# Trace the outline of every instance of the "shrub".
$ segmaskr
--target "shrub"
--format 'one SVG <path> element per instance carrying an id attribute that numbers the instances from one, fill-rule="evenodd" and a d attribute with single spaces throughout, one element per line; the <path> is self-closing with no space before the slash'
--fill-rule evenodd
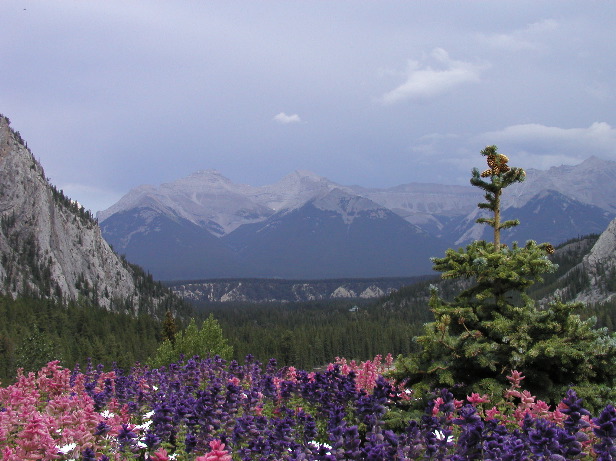
<path id="1" fill-rule="evenodd" d="M 189 359 L 194 356 L 211 357 L 217 355 L 228 360 L 234 352 L 232 346 L 228 345 L 227 341 L 223 336 L 222 330 L 216 319 L 211 315 L 202 323 L 201 328 L 198 328 L 193 318 L 186 329 L 172 338 L 164 340 L 157 350 L 155 354 L 148 362 L 149 367 L 157 368 L 178 361 L 182 357 Z"/>

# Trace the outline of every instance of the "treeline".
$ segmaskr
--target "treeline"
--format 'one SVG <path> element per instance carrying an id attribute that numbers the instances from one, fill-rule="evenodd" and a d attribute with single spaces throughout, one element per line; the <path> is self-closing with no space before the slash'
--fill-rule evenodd
<path id="1" fill-rule="evenodd" d="M 76 218 L 79 218 L 82 224 L 91 228 L 98 223 L 92 212 L 84 207 L 76 201 L 65 195 L 63 190 L 56 187 L 47 179 L 51 189 L 54 201 L 68 209 Z"/>
<path id="2" fill-rule="evenodd" d="M 131 368 L 137 361 L 143 362 L 153 354 L 162 340 L 162 322 L 146 314 L 136 316 L 126 313 L 116 313 L 88 304 L 70 303 L 66 305 L 47 299 L 42 299 L 22 297 L 15 300 L 8 296 L 0 296 L 0 380 L 4 386 L 14 378 L 17 367 L 22 367 L 27 371 L 36 370 L 51 360 L 61 360 L 64 366 L 72 367 L 77 363 L 85 365 L 89 358 L 95 364 L 103 364 L 109 368 L 115 363 L 122 368 Z"/>
<path id="3" fill-rule="evenodd" d="M 304 369 L 319 367 L 334 360 L 336 356 L 359 360 L 371 359 L 377 354 L 405 354 L 414 351 L 416 346 L 413 339 L 421 330 L 422 324 L 432 318 L 426 304 L 421 302 L 410 305 L 380 305 L 365 303 L 359 304 L 347 301 L 273 304 L 232 304 L 201 306 L 199 310 L 202 315 L 213 314 L 220 324 L 225 336 L 234 349 L 234 358 L 241 359 L 250 353 L 262 362 L 275 357 L 280 365 L 291 365 Z"/>
<path id="4" fill-rule="evenodd" d="M 423 324 L 435 320 L 428 306 L 431 283 L 438 285 L 440 297 L 452 300 L 468 280 L 443 280 L 435 278 L 407 286 L 378 301 L 356 300 L 337 300 L 296 303 L 225 303 L 197 305 L 196 321 L 200 322 L 212 314 L 219 323 L 225 337 L 233 348 L 233 358 L 240 360 L 249 354 L 264 362 L 275 357 L 280 365 L 291 365 L 305 369 L 320 367 L 334 360 L 336 356 L 359 360 L 371 359 L 377 354 L 407 354 L 418 350 L 413 338 L 423 333 Z M 137 362 L 144 362 L 154 354 L 164 337 L 161 310 L 177 312 L 175 321 L 179 332 L 193 313 L 187 305 L 177 305 L 177 298 L 171 297 L 158 305 L 157 319 L 147 314 L 143 306 L 128 306 L 114 313 L 98 307 L 85 295 L 80 302 L 62 303 L 26 295 L 15 300 L 0 296 L 0 380 L 5 384 L 14 378 L 17 366 L 33 371 L 52 359 L 60 359 L 65 366 L 72 367 L 76 363 L 85 364 L 88 359 L 97 364 L 101 363 L 108 367 L 115 363 L 125 369 Z M 546 281 L 528 294 L 537 300 L 563 286 L 561 276 L 578 263 L 597 237 L 593 236 L 588 240 L 580 239 L 579 245 L 570 245 L 567 251 L 557 251 L 552 257 L 560 266 L 556 273 L 546 275 Z M 616 300 L 606 303 L 583 306 L 580 313 L 583 318 L 597 317 L 597 326 L 616 331 Z M 141 290 L 151 294 L 146 299 L 162 296 L 165 288 L 134 267 Z M 572 271 L 564 283 L 574 292 L 588 284 L 586 273 Z M 135 311 L 144 313 L 135 317 Z"/>
<path id="5" fill-rule="evenodd" d="M 599 303 L 586 306 L 580 314 L 582 318 L 596 317 L 597 321 L 596 326 L 600 328 L 604 327 L 613 332 L 616 331 L 616 299 L 611 299 L 613 300 L 603 303 Z"/>

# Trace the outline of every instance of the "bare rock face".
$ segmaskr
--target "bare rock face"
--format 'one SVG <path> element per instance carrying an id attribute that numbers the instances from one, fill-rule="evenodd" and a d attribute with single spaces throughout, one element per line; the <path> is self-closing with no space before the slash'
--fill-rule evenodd
<path id="1" fill-rule="evenodd" d="M 588 255 L 585 256 L 582 265 L 589 277 L 590 284 L 590 288 L 584 291 L 577 296 L 576 300 L 588 302 L 606 301 L 616 297 L 616 293 L 610 288 L 611 284 L 616 276 L 616 219 L 614 219 L 600 236 Z"/>
<path id="2" fill-rule="evenodd" d="M 137 306 L 144 304 L 135 282 L 140 276 L 147 278 L 144 274 L 139 274 L 116 254 L 101 236 L 100 228 L 90 213 L 52 186 L 45 177 L 44 170 L 27 147 L 18 132 L 12 130 L 6 117 L 0 117 L 0 294 L 10 295 L 29 294 L 67 301 L 82 297 L 108 309 L 137 310 Z M 156 300 L 149 305 L 154 309 Z"/>

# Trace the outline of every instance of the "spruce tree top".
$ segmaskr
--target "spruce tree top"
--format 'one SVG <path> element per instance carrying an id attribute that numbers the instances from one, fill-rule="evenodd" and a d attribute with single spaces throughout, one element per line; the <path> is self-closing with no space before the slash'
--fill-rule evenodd
<path id="1" fill-rule="evenodd" d="M 479 208 L 492 210 L 493 214 L 493 218 L 478 218 L 477 223 L 485 223 L 494 228 L 494 251 L 499 251 L 500 247 L 500 230 L 519 225 L 519 220 L 510 220 L 501 222 L 500 210 L 502 190 L 515 182 L 522 182 L 525 178 L 526 173 L 523 169 L 515 167 L 509 167 L 507 164 L 509 160 L 506 156 L 497 152 L 497 147 L 493 145 L 485 147 L 481 152 L 482 155 L 487 157 L 488 168 L 480 174 L 478 168 L 473 168 L 472 173 L 471 184 L 486 191 L 485 196 L 486 202 L 478 204 Z M 481 178 L 490 178 L 489 183 Z"/>
<path id="2" fill-rule="evenodd" d="M 523 292 L 532 284 L 542 281 L 541 274 L 554 271 L 557 267 L 547 259 L 546 255 L 554 252 L 553 246 L 548 243 L 538 244 L 533 241 L 528 241 L 525 246 L 520 248 L 515 242 L 511 249 L 501 243 L 501 230 L 513 227 L 519 224 L 518 219 L 501 221 L 501 197 L 504 189 L 512 184 L 524 181 L 526 173 L 522 168 L 510 167 L 508 157 L 497 152 L 497 147 L 493 145 L 482 149 L 481 154 L 487 158 L 488 169 L 480 173 L 476 167 L 472 171 L 471 184 L 484 190 L 486 202 L 477 204 L 479 208 L 490 210 L 493 216 L 479 218 L 475 222 L 487 224 L 495 230 L 493 243 L 480 240 L 468 245 L 466 249 L 455 250 L 448 249 L 444 258 L 432 258 L 434 270 L 442 272 L 444 278 L 475 278 L 475 284 L 470 288 L 462 292 L 459 296 L 468 298 L 477 297 L 481 300 L 492 296 L 499 302 L 507 292 L 513 290 Z M 523 302 L 528 301 L 523 294 Z"/>

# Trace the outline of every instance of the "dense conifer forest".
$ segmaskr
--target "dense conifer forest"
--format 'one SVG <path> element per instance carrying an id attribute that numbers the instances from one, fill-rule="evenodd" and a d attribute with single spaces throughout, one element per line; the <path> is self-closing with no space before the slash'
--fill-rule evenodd
<path id="1" fill-rule="evenodd" d="M 72 367 L 77 363 L 85 366 L 89 358 L 93 364 L 103 364 L 108 368 L 115 364 L 128 370 L 137 361 L 145 361 L 156 349 L 162 338 L 162 323 L 149 315 L 140 315 L 136 317 L 127 313 L 115 313 L 95 306 L 72 303 L 65 305 L 49 300 L 23 297 L 13 301 L 10 297 L 2 296 L 0 301 L 0 381 L 5 384 L 15 377 L 15 371 L 19 366 L 27 371 L 37 370 L 50 360 L 59 359 L 65 366 Z"/>
<path id="2" fill-rule="evenodd" d="M 422 324 L 430 319 L 430 313 L 420 302 L 414 302 L 409 305 L 362 303 L 336 301 L 292 304 L 230 305 L 211 306 L 202 310 L 204 314 L 213 313 L 220 323 L 225 335 L 234 349 L 235 358 L 240 359 L 251 353 L 262 362 L 274 357 L 282 365 L 291 365 L 305 369 L 317 368 L 332 361 L 337 357 L 366 360 L 377 355 L 408 353 L 414 350 L 413 338 L 421 331 Z"/>
<path id="3" fill-rule="evenodd" d="M 424 324 L 434 320 L 428 306 L 431 284 L 438 284 L 442 297 L 451 299 L 459 290 L 461 281 L 434 279 L 407 286 L 377 301 L 355 300 L 340 300 L 297 303 L 216 303 L 196 305 L 193 315 L 199 321 L 213 314 L 233 349 L 233 358 L 241 360 L 250 353 L 263 363 L 275 357 L 280 365 L 291 365 L 305 369 L 317 368 L 333 360 L 337 356 L 366 361 L 378 354 L 406 354 L 418 350 L 413 338 L 421 334 Z M 164 337 L 162 320 L 143 315 L 135 317 L 129 313 L 111 313 L 85 300 L 67 305 L 49 300 L 25 296 L 13 301 L 10 297 L 0 297 L 0 381 L 6 383 L 14 377 L 17 366 L 33 371 L 52 359 L 61 359 L 64 366 L 85 365 L 88 360 L 110 367 L 115 363 L 122 368 L 129 368 L 137 361 L 144 362 L 153 355 Z M 529 293 L 535 299 L 541 299 L 566 285 L 571 296 L 589 283 L 588 276 L 584 272 L 571 271 L 564 282 L 559 279 L 582 260 L 585 249 L 590 248 L 598 236 L 592 235 L 565 242 L 559 249 L 579 241 L 578 250 L 558 251 L 549 258 L 559 266 L 557 272 L 546 274 L 545 282 L 534 287 Z M 597 326 L 614 331 L 616 326 L 616 301 L 610 303 L 586 305 L 580 313 L 582 318 L 597 317 Z M 186 325 L 189 312 L 185 310 L 184 317 L 175 319 L 179 331 Z"/>

